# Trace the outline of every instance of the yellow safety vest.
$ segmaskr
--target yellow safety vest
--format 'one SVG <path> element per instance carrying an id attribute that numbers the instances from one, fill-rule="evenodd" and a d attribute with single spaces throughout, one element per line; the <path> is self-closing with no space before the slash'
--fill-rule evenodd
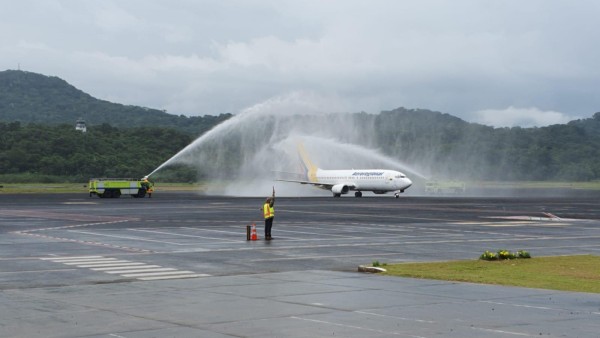
<path id="1" fill-rule="evenodd" d="M 266 219 L 274 217 L 274 208 L 270 206 L 270 204 L 269 203 L 265 203 L 263 206 L 263 210 L 264 218 Z"/>

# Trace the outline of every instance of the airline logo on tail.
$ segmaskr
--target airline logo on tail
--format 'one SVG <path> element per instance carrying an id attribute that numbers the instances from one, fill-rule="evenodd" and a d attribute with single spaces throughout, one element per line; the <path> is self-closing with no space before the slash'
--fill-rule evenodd
<path id="1" fill-rule="evenodd" d="M 309 182 L 318 182 L 317 177 L 317 170 L 318 170 L 317 166 L 313 164 L 308 155 L 302 143 L 298 143 L 298 152 L 301 158 L 302 162 L 304 166 L 306 176 Z"/>

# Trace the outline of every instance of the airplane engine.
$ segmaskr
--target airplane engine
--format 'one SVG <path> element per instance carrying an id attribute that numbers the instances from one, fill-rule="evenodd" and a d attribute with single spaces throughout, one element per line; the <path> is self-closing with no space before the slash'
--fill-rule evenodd
<path id="1" fill-rule="evenodd" d="M 338 185 L 334 185 L 331 190 L 332 191 L 334 195 L 347 194 L 349 190 L 349 188 L 347 185 L 341 184 L 336 184 Z"/>

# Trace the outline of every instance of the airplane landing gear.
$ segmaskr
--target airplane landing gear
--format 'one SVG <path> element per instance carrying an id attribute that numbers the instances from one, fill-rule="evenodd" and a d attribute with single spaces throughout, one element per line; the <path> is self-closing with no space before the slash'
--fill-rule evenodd
<path id="1" fill-rule="evenodd" d="M 355 197 L 359 198 L 362 197 L 362 192 L 358 191 L 355 192 Z"/>
<path id="2" fill-rule="evenodd" d="M 399 193 L 395 193 L 395 198 L 399 198 L 400 194 L 399 196 Z"/>

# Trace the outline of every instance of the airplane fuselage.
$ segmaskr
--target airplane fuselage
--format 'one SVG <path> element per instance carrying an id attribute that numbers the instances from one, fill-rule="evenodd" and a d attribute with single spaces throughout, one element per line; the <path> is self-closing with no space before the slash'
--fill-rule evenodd
<path id="1" fill-rule="evenodd" d="M 341 170 L 324 170 L 319 168 L 311 161 L 301 142 L 298 146 L 298 151 L 305 170 L 305 180 L 285 180 L 281 179 L 278 181 L 285 181 L 312 185 L 319 188 L 332 191 L 334 197 L 338 197 L 351 191 L 355 191 L 355 197 L 362 197 L 362 191 L 371 191 L 376 194 L 382 194 L 393 191 L 397 199 L 401 193 L 412 185 L 412 181 L 399 171 L 384 169 L 363 169 Z"/>
<path id="2" fill-rule="evenodd" d="M 412 181 L 402 173 L 394 170 L 379 169 L 345 170 L 328 170 L 319 169 L 308 175 L 309 180 L 317 185 L 322 184 L 321 188 L 331 190 L 336 197 L 347 193 L 351 190 L 355 191 L 359 194 L 363 191 L 371 191 L 375 193 L 384 193 L 392 191 L 398 192 L 402 192 L 412 185 Z"/>

